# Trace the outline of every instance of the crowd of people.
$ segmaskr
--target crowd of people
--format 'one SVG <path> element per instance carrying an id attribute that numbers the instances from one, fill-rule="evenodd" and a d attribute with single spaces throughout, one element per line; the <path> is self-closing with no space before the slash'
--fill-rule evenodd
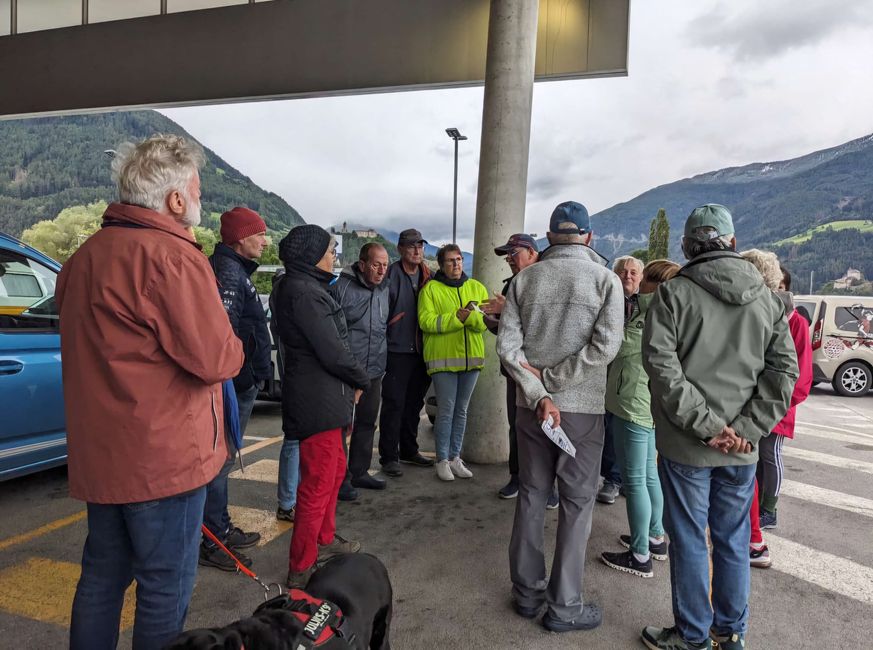
<path id="1" fill-rule="evenodd" d="M 594 233 L 586 207 L 572 200 L 559 204 L 550 217 L 545 251 L 528 234 L 518 233 L 493 252 L 507 261 L 512 275 L 495 294 L 463 271 L 463 253 L 454 243 L 439 248 L 435 274 L 423 259 L 424 237 L 414 228 L 400 233 L 394 264 L 382 244 L 366 243 L 356 260 L 335 277 L 336 240 L 318 225 L 294 227 L 278 244 L 284 272 L 274 278 L 269 326 L 251 277 L 266 243 L 266 223 L 256 211 L 235 206 L 221 216 L 221 239 L 210 259 L 203 255 L 191 232 L 200 219 L 201 148 L 178 136 L 158 136 L 120 148 L 112 164 L 120 199 L 107 208 L 102 226 L 64 265 L 58 281 L 71 495 L 87 503 L 88 531 L 71 619 L 71 648 L 115 648 L 124 590 L 137 580 L 134 648 L 161 648 L 182 631 L 198 565 L 233 571 L 261 536 L 235 527 L 228 512 L 228 482 L 260 385 L 270 377 L 271 331 L 282 369 L 282 429 L 276 518 L 293 522 L 286 586 L 302 588 L 322 561 L 362 546 L 336 533 L 336 501 L 358 499 L 360 490 L 384 490 L 390 481 L 370 471 L 378 416 L 380 474 L 396 479 L 408 468 L 431 468 L 442 482 L 474 477 L 462 456 L 468 406 L 486 357 L 484 337 L 495 334 L 499 366 L 506 382 L 510 477 L 497 496 L 517 500 L 509 548 L 513 610 L 555 632 L 590 629 L 601 624 L 601 608 L 583 598 L 585 559 L 596 500 L 608 505 L 624 495 L 629 533 L 617 540 L 625 550 L 601 552 L 603 564 L 634 576 L 652 577 L 654 560 L 670 562 L 674 623 L 642 630 L 642 642 L 651 649 L 744 648 L 751 566 L 770 566 L 770 554 L 759 529 L 775 527 L 784 438 L 793 437 L 794 407 L 810 393 L 811 369 L 808 328 L 791 304 L 790 277 L 771 252 L 738 250 L 731 214 L 717 203 L 699 206 L 687 218 L 681 244 L 688 263 L 620 257 L 610 267 L 591 246 Z M 431 382 L 436 396 L 435 460 L 420 452 L 417 438 L 421 410 Z M 547 572 L 544 548 L 545 512 L 559 508 L 554 558 Z"/>

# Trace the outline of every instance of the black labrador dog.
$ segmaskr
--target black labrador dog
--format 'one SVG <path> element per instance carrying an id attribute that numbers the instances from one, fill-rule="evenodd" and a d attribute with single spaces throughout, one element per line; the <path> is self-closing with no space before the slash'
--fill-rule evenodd
<path id="1" fill-rule="evenodd" d="M 306 612 L 301 612 L 303 602 L 285 597 L 275 598 L 260 606 L 253 616 L 221 628 L 191 630 L 182 635 L 165 650 L 390 650 L 389 631 L 392 614 L 393 593 L 386 567 L 373 555 L 358 553 L 339 555 L 327 562 L 312 575 L 304 590 L 315 602 L 306 604 Z M 337 617 L 331 605 L 339 606 L 341 617 Z"/>

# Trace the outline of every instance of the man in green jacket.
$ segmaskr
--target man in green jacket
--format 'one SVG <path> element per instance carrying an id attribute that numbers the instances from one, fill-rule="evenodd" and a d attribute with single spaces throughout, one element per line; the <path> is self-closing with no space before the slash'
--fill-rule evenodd
<path id="1" fill-rule="evenodd" d="M 694 209 L 686 221 L 681 248 L 689 261 L 675 278 L 661 285 L 647 313 L 643 344 L 643 364 L 650 378 L 660 477 L 664 495 L 665 527 L 669 536 L 674 618 L 674 628 L 645 627 L 641 638 L 649 649 L 710 649 L 715 639 L 721 650 L 743 649 L 748 617 L 749 574 L 748 547 L 750 528 L 748 513 L 753 496 L 758 441 L 785 415 L 798 373 L 796 356 L 781 301 L 766 288 L 758 271 L 735 252 L 736 242 L 731 215 L 722 205 L 708 204 Z M 706 526 L 713 544 L 711 600 Z"/>

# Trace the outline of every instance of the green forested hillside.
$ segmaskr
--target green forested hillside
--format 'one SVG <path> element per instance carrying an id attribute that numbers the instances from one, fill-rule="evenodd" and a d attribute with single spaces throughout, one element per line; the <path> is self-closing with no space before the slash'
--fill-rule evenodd
<path id="1" fill-rule="evenodd" d="M 103 152 L 126 140 L 137 141 L 156 133 L 177 133 L 192 138 L 175 122 L 154 111 L 133 111 L 77 116 L 52 117 L 0 122 L 0 230 L 18 236 L 24 229 L 41 220 L 54 218 L 65 207 L 115 200 L 115 190 L 110 178 L 109 159 Z M 203 210 L 205 215 L 220 213 L 235 205 L 243 205 L 259 211 L 272 230 L 283 231 L 304 222 L 298 212 L 278 195 L 263 190 L 206 147 L 207 164 L 201 173 Z"/>
<path id="2" fill-rule="evenodd" d="M 722 203 L 733 213 L 738 239 L 743 246 L 772 244 L 830 222 L 849 220 L 866 220 L 873 217 L 873 136 L 866 136 L 839 146 L 786 161 L 754 164 L 715 171 L 654 188 L 625 203 L 618 204 L 593 216 L 593 224 L 603 253 L 624 253 L 644 246 L 650 221 L 662 207 L 666 209 L 672 232 L 679 233 L 686 217 L 695 206 L 709 202 Z M 671 255 L 679 256 L 679 237 L 671 239 Z"/>

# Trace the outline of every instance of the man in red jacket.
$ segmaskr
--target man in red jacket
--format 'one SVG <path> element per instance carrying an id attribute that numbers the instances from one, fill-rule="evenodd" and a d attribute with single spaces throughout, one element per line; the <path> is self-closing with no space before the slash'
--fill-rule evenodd
<path id="1" fill-rule="evenodd" d="M 138 585 L 133 647 L 144 650 L 162 648 L 182 631 L 193 587 L 207 483 L 213 479 L 226 460 L 221 382 L 238 375 L 244 354 L 222 306 L 210 266 L 187 228 L 199 223 L 201 148 L 177 136 L 155 136 L 137 145 L 123 145 L 112 163 L 120 201 L 107 207 L 101 230 L 87 240 L 61 269 L 56 294 L 59 308 L 71 496 L 87 502 L 89 532 L 82 557 L 82 572 L 73 605 L 70 635 L 71 650 L 116 647 L 124 592 L 134 579 Z"/>

